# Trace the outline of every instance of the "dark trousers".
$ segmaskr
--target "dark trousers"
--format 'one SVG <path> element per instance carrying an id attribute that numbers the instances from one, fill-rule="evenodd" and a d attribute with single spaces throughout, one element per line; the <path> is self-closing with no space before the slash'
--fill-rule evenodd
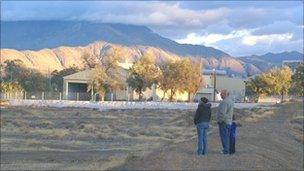
<path id="1" fill-rule="evenodd" d="M 223 153 L 225 154 L 229 154 L 230 152 L 229 147 L 230 149 L 230 124 L 227 124 L 223 122 L 218 122 L 219 127 L 219 131 L 222 144 L 223 149 Z"/>
<path id="2" fill-rule="evenodd" d="M 231 135 L 230 138 L 230 145 L 229 143 L 230 147 L 229 150 L 231 151 L 228 153 L 233 154 L 235 153 L 235 137 Z"/>

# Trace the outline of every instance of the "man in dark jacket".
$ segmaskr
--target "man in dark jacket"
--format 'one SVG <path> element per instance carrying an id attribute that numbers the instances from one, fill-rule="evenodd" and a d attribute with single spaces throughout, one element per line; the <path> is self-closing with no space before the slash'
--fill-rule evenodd
<path id="1" fill-rule="evenodd" d="M 198 109 L 197 107 L 196 113 L 194 118 L 194 122 L 197 128 L 198 140 L 198 146 L 197 151 L 198 155 L 205 155 L 207 152 L 207 129 L 209 126 L 209 124 L 211 116 L 211 105 L 206 97 L 202 97 L 199 102 Z"/>

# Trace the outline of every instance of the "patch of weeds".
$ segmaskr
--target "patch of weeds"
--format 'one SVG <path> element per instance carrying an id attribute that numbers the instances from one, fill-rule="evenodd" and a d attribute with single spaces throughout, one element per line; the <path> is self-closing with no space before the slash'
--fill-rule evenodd
<path id="1" fill-rule="evenodd" d="M 83 126 L 84 132 L 90 133 L 94 133 L 99 130 L 99 127 L 97 125 L 91 124 L 84 124 Z"/>
<path id="2" fill-rule="evenodd" d="M 112 139 L 111 135 L 110 134 L 102 133 L 98 133 L 95 137 L 100 140 L 108 140 Z"/>
<path id="3" fill-rule="evenodd" d="M 47 120 L 42 120 L 44 121 L 41 121 L 37 123 L 33 122 L 35 123 L 30 124 L 30 127 L 37 128 L 48 129 L 52 129 L 53 127 L 53 123 L 52 122 Z"/>
<path id="4" fill-rule="evenodd" d="M 43 146 L 43 143 L 40 141 L 32 139 L 28 140 L 26 140 L 25 143 L 26 146 L 30 147 L 34 147 L 39 148 Z"/>
<path id="5" fill-rule="evenodd" d="M 76 124 L 74 123 L 76 122 L 72 121 L 69 122 L 64 121 L 59 123 L 56 125 L 56 128 L 63 129 L 70 129 L 74 128 Z"/>
<path id="6" fill-rule="evenodd" d="M 68 135 L 69 133 L 70 132 L 66 129 L 39 129 L 41 130 L 36 130 L 32 132 L 35 134 L 39 134 L 43 136 L 49 137 L 62 138 Z"/>

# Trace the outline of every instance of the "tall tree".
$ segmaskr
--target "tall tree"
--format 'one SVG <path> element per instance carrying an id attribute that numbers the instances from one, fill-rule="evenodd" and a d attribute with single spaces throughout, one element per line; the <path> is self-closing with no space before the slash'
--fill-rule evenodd
<path id="1" fill-rule="evenodd" d="M 133 63 L 132 67 L 129 70 L 129 75 L 127 81 L 128 85 L 134 89 L 139 95 L 139 100 L 142 100 L 143 95 L 143 91 L 147 90 L 145 89 L 147 88 L 151 88 L 152 85 L 157 83 L 157 81 L 160 75 L 160 69 L 156 66 L 154 61 L 150 55 L 146 54 L 143 57 Z"/>
<path id="2" fill-rule="evenodd" d="M 202 85 L 203 82 L 202 77 L 201 71 L 202 65 L 200 62 L 201 61 L 194 60 L 190 60 L 190 58 L 185 58 L 187 59 L 183 59 L 178 62 L 178 66 L 179 84 L 179 89 L 178 87 L 179 92 L 184 92 L 184 91 L 188 92 L 188 99 L 190 102 L 190 93 L 195 94 L 199 89 Z"/>
<path id="3" fill-rule="evenodd" d="M 52 90 L 55 91 L 63 91 L 63 77 L 69 75 L 73 74 L 80 71 L 80 69 L 74 65 L 68 68 L 66 68 L 60 71 L 54 70 L 51 74 L 51 80 Z"/>
<path id="4" fill-rule="evenodd" d="M 92 69 L 92 74 L 90 75 L 90 79 L 88 83 L 88 91 L 92 90 L 101 96 L 102 99 L 102 101 L 105 94 L 108 89 L 106 79 L 107 81 L 108 77 L 104 69 L 99 65 Z"/>
<path id="5" fill-rule="evenodd" d="M 34 69 L 32 69 L 26 68 L 22 61 L 18 60 L 8 60 L 4 62 L 4 74 L 3 81 L 6 82 L 16 82 L 21 85 L 24 90 L 27 91 L 47 91 L 48 89 L 48 84 L 47 77 L 38 71 Z"/>
<path id="6" fill-rule="evenodd" d="M 284 99 L 284 95 L 286 95 L 291 85 L 291 80 L 292 72 L 290 68 L 286 66 L 282 68 L 275 68 L 271 69 L 268 73 L 264 74 L 266 78 L 266 82 L 267 86 L 266 85 L 267 91 L 267 93 L 271 95 L 271 94 L 276 95 L 281 95 L 281 101 L 282 103 Z"/>
<path id="7" fill-rule="evenodd" d="M 122 55 L 123 55 L 119 50 L 118 48 L 111 48 L 105 55 L 100 57 L 101 58 L 100 63 L 97 64 L 94 68 L 89 82 L 88 91 L 92 90 L 92 88 L 95 92 L 99 92 L 101 96 L 105 96 L 105 92 L 110 92 L 112 93 L 117 89 L 125 87 L 126 85 L 125 86 L 126 79 L 124 75 L 124 70 L 120 67 L 119 63 L 122 59 Z"/>
<path id="8" fill-rule="evenodd" d="M 0 85 L 0 92 L 7 92 L 11 93 L 24 91 L 24 90 L 19 83 L 15 82 L 2 82 Z"/>
<path id="9" fill-rule="evenodd" d="M 287 94 L 291 84 L 291 75 L 292 75 L 291 71 L 289 67 L 285 67 L 281 68 L 274 68 L 272 69 L 268 72 L 257 76 L 253 79 L 250 79 L 250 80 L 246 82 L 246 89 L 247 89 L 252 92 L 256 101 L 262 94 L 275 95 L 281 95 L 281 101 L 283 102 L 284 99 L 284 95 Z"/>
<path id="10" fill-rule="evenodd" d="M 295 73 L 292 76 L 292 85 L 290 90 L 290 94 L 291 93 L 295 95 L 298 95 L 303 97 L 304 95 L 304 63 L 300 63 L 302 64 L 299 64 L 297 68 Z"/>
<path id="11" fill-rule="evenodd" d="M 83 59 L 82 63 L 83 63 L 85 68 L 87 69 L 94 68 L 97 64 L 98 66 L 98 62 L 97 59 L 95 55 L 92 55 L 86 52 L 82 55 L 82 61 Z"/>
<path id="12" fill-rule="evenodd" d="M 180 84 L 179 85 L 178 74 L 179 76 L 178 67 L 178 62 L 176 61 L 168 60 L 166 61 L 160 65 L 161 75 L 159 81 L 159 86 L 163 91 L 164 92 L 162 100 L 165 98 L 165 94 L 169 91 L 170 91 L 169 97 L 169 101 L 173 101 L 173 99 L 175 94 L 179 88 Z"/>
<path id="13" fill-rule="evenodd" d="M 263 75 L 257 75 L 256 77 L 252 78 L 245 82 L 246 90 L 246 94 L 250 96 L 253 96 L 255 102 L 259 102 L 258 101 L 261 95 L 266 94 L 266 90 L 265 89 L 266 85 L 265 80 L 262 76 Z"/>

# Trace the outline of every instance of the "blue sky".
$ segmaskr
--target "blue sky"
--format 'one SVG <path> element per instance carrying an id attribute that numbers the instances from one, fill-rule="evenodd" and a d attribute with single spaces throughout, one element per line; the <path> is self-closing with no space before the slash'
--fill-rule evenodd
<path id="1" fill-rule="evenodd" d="M 180 43 L 199 44 L 210 46 L 220 49 L 234 56 L 239 56 L 257 54 L 263 54 L 269 52 L 295 51 L 303 52 L 303 1 L 297 1 L 224 1 L 154 1 L 56 1 L 4 1 L 1 7 L 1 20 L 85 20 L 99 22 L 124 23 L 127 24 L 144 25 L 150 28 L 155 32 L 163 36 L 174 40 Z"/>

